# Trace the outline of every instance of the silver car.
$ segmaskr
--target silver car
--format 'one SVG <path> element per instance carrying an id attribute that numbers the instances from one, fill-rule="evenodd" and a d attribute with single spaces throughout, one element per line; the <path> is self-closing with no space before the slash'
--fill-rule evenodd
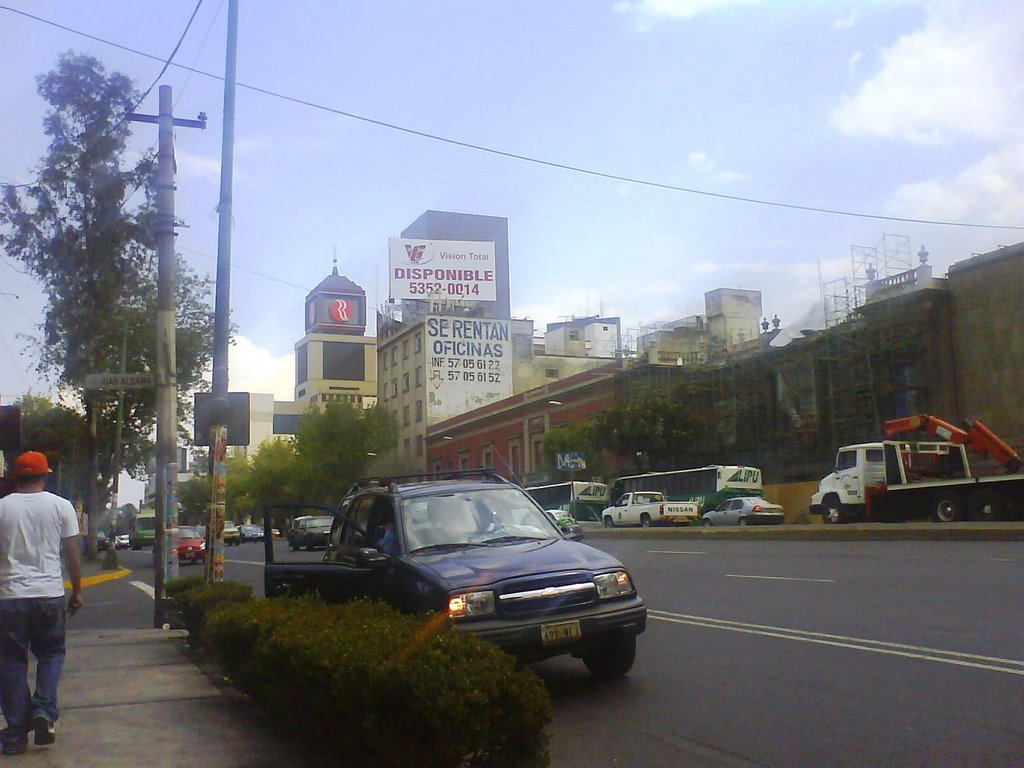
<path id="1" fill-rule="evenodd" d="M 775 524 L 782 524 L 784 520 L 784 511 L 782 506 L 770 502 L 760 497 L 734 497 L 724 501 L 716 508 L 702 514 L 702 525 L 709 526 Z"/>

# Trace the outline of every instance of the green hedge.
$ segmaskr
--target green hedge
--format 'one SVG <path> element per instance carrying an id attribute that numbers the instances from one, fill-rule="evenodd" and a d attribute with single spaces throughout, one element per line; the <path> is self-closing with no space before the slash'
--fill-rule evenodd
<path id="1" fill-rule="evenodd" d="M 443 616 L 412 617 L 379 603 L 364 601 L 329 606 L 311 598 L 252 600 L 223 607 L 208 616 L 202 640 L 234 684 L 257 700 L 278 724 L 307 740 L 339 766 L 490 766 L 548 766 L 546 727 L 551 718 L 550 700 L 542 681 L 497 647 L 473 635 L 454 631 Z"/>
<path id="2" fill-rule="evenodd" d="M 227 581 L 207 584 L 201 575 L 169 580 L 165 585 L 165 589 L 171 610 L 184 624 L 189 633 L 189 642 L 193 645 L 201 645 L 206 615 L 222 606 L 250 601 L 252 597 L 252 588 L 244 584 Z"/>

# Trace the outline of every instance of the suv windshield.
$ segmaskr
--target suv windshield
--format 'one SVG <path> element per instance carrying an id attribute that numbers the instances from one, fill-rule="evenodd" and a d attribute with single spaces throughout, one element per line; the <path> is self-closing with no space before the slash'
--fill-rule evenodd
<path id="1" fill-rule="evenodd" d="M 402 501 L 401 514 L 408 550 L 412 552 L 426 548 L 456 545 L 498 545 L 532 540 L 543 541 L 563 538 L 560 533 L 542 511 L 536 507 L 529 497 L 517 488 L 496 488 L 410 498 Z"/>

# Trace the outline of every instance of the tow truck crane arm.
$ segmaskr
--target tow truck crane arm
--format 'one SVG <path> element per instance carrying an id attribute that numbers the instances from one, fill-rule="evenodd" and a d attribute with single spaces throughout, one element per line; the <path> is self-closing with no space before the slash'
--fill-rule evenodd
<path id="1" fill-rule="evenodd" d="M 1010 473 L 1018 472 L 1024 463 L 1018 454 L 1005 442 L 979 421 L 965 421 L 966 429 L 962 429 L 925 413 L 912 416 L 886 421 L 883 428 L 887 437 L 906 432 L 921 431 L 956 444 L 964 444 L 971 450 L 983 456 L 990 456 L 997 461 Z"/>

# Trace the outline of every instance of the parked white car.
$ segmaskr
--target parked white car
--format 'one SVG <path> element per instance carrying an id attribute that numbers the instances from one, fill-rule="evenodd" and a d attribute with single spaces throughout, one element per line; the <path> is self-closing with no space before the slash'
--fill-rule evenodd
<path id="1" fill-rule="evenodd" d="M 782 506 L 770 502 L 760 497 L 735 497 L 723 501 L 718 507 L 702 514 L 702 525 L 709 526 L 782 524 L 784 520 L 784 510 Z"/>

